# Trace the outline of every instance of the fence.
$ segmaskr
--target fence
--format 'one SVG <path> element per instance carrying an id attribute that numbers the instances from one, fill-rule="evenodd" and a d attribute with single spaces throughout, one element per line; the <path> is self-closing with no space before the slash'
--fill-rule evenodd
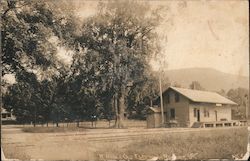
<path id="1" fill-rule="evenodd" d="M 79 122 L 79 127 L 84 128 L 111 128 L 115 126 L 115 120 L 108 121 L 106 120 L 99 120 L 97 121 L 92 121 L 94 122 L 88 121 L 83 121 Z M 146 128 L 147 126 L 147 125 L 146 121 L 136 120 L 129 120 L 127 119 L 123 121 L 123 123 L 124 127 L 129 128 Z M 77 122 L 60 122 L 59 125 L 59 127 L 77 127 Z M 49 127 L 55 127 L 56 125 L 56 123 L 48 123 L 48 128 Z M 36 124 L 36 127 L 46 127 L 47 125 L 45 124 Z M 26 127 L 34 126 L 31 124 L 23 124 L 25 125 L 20 125 Z"/>

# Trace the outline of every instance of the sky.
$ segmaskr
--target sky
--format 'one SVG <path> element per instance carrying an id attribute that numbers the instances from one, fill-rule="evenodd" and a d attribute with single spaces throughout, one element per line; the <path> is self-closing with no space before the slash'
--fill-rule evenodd
<path id="1" fill-rule="evenodd" d="M 165 46 L 163 41 L 163 51 L 165 55 L 169 69 L 173 69 L 193 67 L 206 67 L 213 68 L 228 73 L 247 76 L 249 75 L 249 29 L 248 6 L 247 1 L 187 1 L 186 6 L 178 10 L 178 6 L 176 3 L 171 5 L 173 11 L 172 26 L 170 27 L 163 23 L 161 27 L 162 32 L 166 31 L 168 38 L 168 42 Z"/>
<path id="2" fill-rule="evenodd" d="M 172 1 L 168 0 L 164 1 L 146 1 L 151 8 L 163 7 L 162 13 L 163 19 L 161 25 L 155 30 L 160 36 L 160 43 L 162 48 L 161 67 L 160 63 L 153 60 L 150 62 L 154 70 L 158 70 L 160 67 L 164 70 L 199 67 L 200 68 L 212 68 L 227 73 L 244 76 L 249 76 L 249 24 L 248 1 L 244 0 L 190 0 L 184 1 L 180 0 Z M 82 19 L 94 15 L 97 10 L 98 1 L 73 0 L 72 2 L 74 7 L 74 13 Z M 62 47 L 58 49 L 58 55 L 62 61 L 71 62 L 71 52 Z M 14 81 L 14 75 L 6 75 L 7 79 Z M 140 2 L 144 3 L 145 1 L 141 0 Z"/>
<path id="3" fill-rule="evenodd" d="M 157 28 L 157 32 L 161 35 L 160 39 L 162 48 L 163 57 L 165 60 L 161 68 L 165 70 L 199 67 L 209 68 L 213 68 L 223 72 L 238 75 L 249 76 L 249 24 L 248 3 L 247 1 L 231 0 L 222 0 L 218 1 L 212 0 L 166 1 L 157 1 L 147 1 L 151 8 L 155 8 L 161 6 L 165 8 L 162 13 L 163 17 L 162 24 Z M 76 6 L 78 6 L 75 12 L 80 18 L 85 18 L 92 15 L 96 12 L 96 5 L 99 1 L 83 1 L 75 0 Z M 156 71 L 159 67 L 158 62 L 152 61 L 151 64 Z"/>

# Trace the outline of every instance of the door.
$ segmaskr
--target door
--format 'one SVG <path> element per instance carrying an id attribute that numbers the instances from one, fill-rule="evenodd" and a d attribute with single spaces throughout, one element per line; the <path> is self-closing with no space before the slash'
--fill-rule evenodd
<path id="1" fill-rule="evenodd" d="M 170 110 L 170 120 L 174 120 L 175 118 L 175 110 L 176 109 L 172 108 Z"/>
<path id="2" fill-rule="evenodd" d="M 215 116 L 217 122 L 217 111 L 215 111 Z"/>
<path id="3" fill-rule="evenodd" d="M 197 109 L 197 122 L 200 122 L 200 111 L 201 110 Z"/>

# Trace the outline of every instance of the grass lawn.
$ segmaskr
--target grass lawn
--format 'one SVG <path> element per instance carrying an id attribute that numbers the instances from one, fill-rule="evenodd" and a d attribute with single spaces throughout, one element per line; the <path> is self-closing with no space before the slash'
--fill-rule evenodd
<path id="1" fill-rule="evenodd" d="M 21 129 L 23 130 L 21 131 L 28 133 L 48 133 L 63 132 L 75 132 L 86 131 L 86 129 L 85 128 L 69 127 L 68 128 L 64 127 L 25 127 Z"/>
<path id="2" fill-rule="evenodd" d="M 182 160 L 201 159 L 232 159 L 232 155 L 239 157 L 242 157 L 245 153 L 247 149 L 247 141 L 248 141 L 246 128 L 242 128 L 240 129 L 228 129 L 220 130 L 214 129 L 210 131 L 191 132 L 175 133 L 146 136 L 143 137 L 126 146 L 121 149 L 115 148 L 117 147 L 103 148 L 104 150 L 98 151 L 97 153 L 101 159 L 107 157 L 112 156 L 114 154 L 120 158 L 141 159 L 143 160 L 155 157 L 159 157 L 160 160 L 168 159 L 170 161 L 172 154 L 176 155 L 178 159 Z"/>
<path id="3" fill-rule="evenodd" d="M 120 159 L 146 160 L 155 157 L 159 157 L 159 159 L 171 159 L 172 154 L 175 154 L 179 160 L 222 158 L 225 159 L 232 159 L 232 155 L 240 157 L 245 154 L 247 145 L 248 136 L 246 127 L 217 128 L 205 129 L 128 129 L 100 129 L 68 128 L 39 127 L 35 128 L 27 127 L 22 129 L 18 128 L 2 128 L 2 144 L 6 157 L 26 160 L 31 159 L 60 160 L 97 160 Z"/>

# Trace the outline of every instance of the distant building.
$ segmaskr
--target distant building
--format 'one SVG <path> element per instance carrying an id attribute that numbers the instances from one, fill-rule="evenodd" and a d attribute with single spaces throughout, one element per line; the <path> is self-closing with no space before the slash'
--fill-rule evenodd
<path id="1" fill-rule="evenodd" d="M 190 127 L 199 126 L 203 123 L 215 123 L 231 121 L 232 119 L 231 112 L 231 108 L 237 105 L 236 103 L 214 92 L 186 89 L 184 88 L 170 87 L 163 92 L 164 117 L 164 122 L 170 125 L 175 124 L 181 127 Z M 150 107 L 148 110 L 147 120 L 149 128 L 156 127 L 161 127 L 161 111 L 158 104 L 158 107 Z M 223 126 L 225 124 L 217 124 Z"/>
<path id="2" fill-rule="evenodd" d="M 6 109 L 2 108 L 1 109 L 1 121 L 15 121 L 16 119 L 14 115 L 10 112 L 9 113 Z"/>

